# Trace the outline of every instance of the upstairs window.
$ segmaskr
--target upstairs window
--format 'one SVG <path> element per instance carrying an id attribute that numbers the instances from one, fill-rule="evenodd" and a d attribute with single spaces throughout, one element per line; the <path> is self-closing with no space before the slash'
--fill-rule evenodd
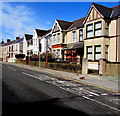
<path id="1" fill-rule="evenodd" d="M 90 38 L 93 37 L 93 24 L 90 24 L 86 26 L 86 38 Z"/>
<path id="2" fill-rule="evenodd" d="M 56 35 L 53 35 L 53 42 L 55 45 L 56 41 Z"/>
<path id="3" fill-rule="evenodd" d="M 75 42 L 76 42 L 76 31 L 73 31 L 72 34 L 72 41 Z"/>
<path id="4" fill-rule="evenodd" d="M 61 33 L 57 34 L 58 42 L 59 44 L 60 42 L 60 34 Z"/>
<path id="5" fill-rule="evenodd" d="M 101 21 L 96 23 L 95 22 L 94 33 L 95 38 L 97 36 L 101 36 L 102 34 L 102 25 Z"/>
<path id="6" fill-rule="evenodd" d="M 82 29 L 80 30 L 79 31 L 79 41 L 83 41 L 83 29 Z"/>

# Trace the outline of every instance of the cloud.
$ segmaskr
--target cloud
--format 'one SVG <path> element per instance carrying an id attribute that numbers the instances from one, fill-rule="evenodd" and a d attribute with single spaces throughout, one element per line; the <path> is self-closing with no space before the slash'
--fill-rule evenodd
<path id="1" fill-rule="evenodd" d="M 6 38 L 9 37 L 12 39 L 15 39 L 16 36 L 20 36 L 22 37 L 24 33 L 33 33 L 33 30 L 37 24 L 35 24 L 36 20 L 35 22 L 34 12 L 29 8 L 25 6 L 21 5 L 17 5 L 10 3 L 3 3 L 2 6 L 2 24 L 0 25 L 2 28 L 2 35 L 4 39 L 8 39 Z"/>
<path id="2" fill-rule="evenodd" d="M 50 25 L 51 23 L 52 22 L 48 22 L 46 23 Z"/>

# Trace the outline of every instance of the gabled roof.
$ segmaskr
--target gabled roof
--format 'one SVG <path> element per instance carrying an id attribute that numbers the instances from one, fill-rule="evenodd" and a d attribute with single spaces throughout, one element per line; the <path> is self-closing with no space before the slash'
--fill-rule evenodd
<path id="1" fill-rule="evenodd" d="M 119 5 L 117 6 L 116 6 L 112 8 L 113 10 L 111 16 L 111 18 L 118 17 L 120 14 L 120 5 Z"/>
<path id="2" fill-rule="evenodd" d="M 47 30 L 35 29 L 38 36 L 42 36 L 48 33 L 50 30 Z"/>
<path id="3" fill-rule="evenodd" d="M 84 26 L 83 23 L 83 22 L 85 18 L 84 16 L 83 18 L 73 21 L 73 23 L 67 30 L 69 31 L 70 30 L 79 28 Z"/>
<path id="4" fill-rule="evenodd" d="M 25 34 L 26 41 L 27 40 L 28 40 L 32 39 L 33 35 L 27 34 Z"/>
<path id="5" fill-rule="evenodd" d="M 110 8 L 104 6 L 94 3 L 93 4 L 97 10 L 101 13 L 101 16 L 102 14 L 104 18 L 111 18 L 118 17 L 120 14 L 120 5 Z"/>
<path id="6" fill-rule="evenodd" d="M 66 30 L 74 23 L 70 22 L 61 20 L 56 19 L 56 20 L 61 28 L 62 30 Z"/>
<path id="7" fill-rule="evenodd" d="M 95 3 L 91 4 L 96 7 L 95 8 L 101 13 L 101 16 L 102 14 L 104 18 L 110 18 L 110 16 L 112 12 L 112 8 L 109 8 Z"/>

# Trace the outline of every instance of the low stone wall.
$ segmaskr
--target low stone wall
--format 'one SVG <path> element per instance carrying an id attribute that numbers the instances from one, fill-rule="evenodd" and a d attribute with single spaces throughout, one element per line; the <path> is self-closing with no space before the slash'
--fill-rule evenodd
<path id="1" fill-rule="evenodd" d="M 105 75 L 112 75 L 112 76 L 116 75 L 120 75 L 120 62 L 106 62 L 105 65 Z"/>

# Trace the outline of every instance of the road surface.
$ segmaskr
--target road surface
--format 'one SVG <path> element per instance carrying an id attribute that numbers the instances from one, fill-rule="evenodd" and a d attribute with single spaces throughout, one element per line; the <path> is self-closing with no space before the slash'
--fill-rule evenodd
<path id="1" fill-rule="evenodd" d="M 80 83 L 69 80 L 63 79 L 61 77 L 57 77 L 47 74 L 15 66 L 7 64 L 1 64 L 2 68 L 2 90 L 3 106 L 3 110 L 2 114 L 8 116 L 8 114 L 12 116 L 13 115 L 17 116 L 18 114 L 23 115 L 25 115 L 32 114 L 33 116 L 42 114 L 46 115 L 50 114 L 51 115 L 62 114 L 60 115 L 69 114 L 79 114 L 82 116 L 95 116 L 98 114 L 102 116 L 109 115 L 117 116 L 120 112 L 119 101 L 120 95 L 119 93 L 115 93 L 95 87 Z"/>

